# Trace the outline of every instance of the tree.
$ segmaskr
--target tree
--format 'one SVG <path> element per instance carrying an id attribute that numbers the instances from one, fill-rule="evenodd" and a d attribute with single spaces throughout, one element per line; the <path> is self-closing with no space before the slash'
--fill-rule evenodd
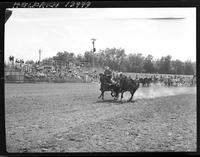
<path id="1" fill-rule="evenodd" d="M 84 62 L 87 63 L 87 66 L 92 66 L 92 59 L 93 55 L 92 52 L 88 51 L 87 50 L 84 54 Z"/>
<path id="2" fill-rule="evenodd" d="M 94 66 L 100 68 L 105 66 L 109 66 L 111 69 L 124 72 L 132 72 L 141 73 L 139 72 L 153 73 L 158 72 L 164 74 L 195 74 L 196 70 L 196 63 L 194 62 L 189 61 L 183 62 L 180 60 L 172 60 L 172 58 L 170 55 L 164 56 L 159 59 L 154 59 L 154 57 L 150 54 L 145 57 L 140 53 L 131 53 L 128 55 L 126 55 L 125 50 L 121 48 L 117 48 L 113 47 L 115 48 L 107 48 L 103 50 L 99 50 L 99 52 L 94 53 L 94 55 L 92 51 L 86 51 L 83 55 L 79 54 L 76 56 L 71 51 L 71 53 L 66 51 L 62 52 L 58 52 L 56 55 L 51 58 L 46 58 L 42 60 L 42 65 L 52 64 L 58 68 L 60 68 L 63 66 L 68 66 L 69 68 L 69 63 L 74 63 L 77 65 L 82 65 L 90 67 L 92 66 L 93 58 L 94 56 Z M 25 62 L 27 63 L 25 64 L 34 64 L 34 60 L 29 60 Z M 14 60 L 13 55 L 8 58 L 12 61 L 12 56 Z"/>
<path id="3" fill-rule="evenodd" d="M 158 73 L 159 71 L 160 59 L 156 59 L 152 61 L 154 68 L 154 73 Z"/>
<path id="4" fill-rule="evenodd" d="M 169 55 L 166 56 L 161 58 L 159 64 L 159 73 L 166 74 L 170 74 L 171 72 L 171 58 L 173 58 Z"/>
<path id="5" fill-rule="evenodd" d="M 28 60 L 24 63 L 27 64 L 32 64 L 30 65 L 34 64 L 34 61 L 32 60 Z"/>
<path id="6" fill-rule="evenodd" d="M 62 52 L 58 52 L 56 56 L 53 57 L 53 59 L 57 66 L 60 68 L 63 66 L 69 66 L 69 62 L 70 64 L 72 62 L 73 64 L 75 60 L 75 56 L 74 53 L 70 53 L 66 51 Z"/>
<path id="7" fill-rule="evenodd" d="M 138 72 L 136 73 L 142 72 L 143 68 L 144 58 L 141 53 L 136 53 L 138 54 L 129 54 L 128 58 L 128 62 L 127 67 L 128 65 L 128 71 L 131 72 Z"/>
<path id="8" fill-rule="evenodd" d="M 116 54 L 115 59 L 115 65 L 117 65 L 117 66 L 116 70 L 120 70 L 126 72 L 127 72 L 128 68 L 127 70 L 126 63 L 126 57 L 125 50 L 120 48 L 119 49 L 115 49 L 115 54 L 116 52 L 115 56 Z"/>
<path id="9" fill-rule="evenodd" d="M 191 63 L 193 64 L 193 69 L 195 75 L 196 73 L 196 62 Z"/>
<path id="10" fill-rule="evenodd" d="M 176 61 L 172 61 L 172 73 L 175 74 L 184 74 L 184 63 L 183 62 L 179 60 L 174 60 Z"/>
<path id="11" fill-rule="evenodd" d="M 120 70 L 124 65 L 124 60 L 126 56 L 125 51 L 124 49 L 118 48 L 107 48 L 104 50 L 100 50 L 100 52 L 98 56 L 99 58 L 98 60 L 99 62 L 103 62 L 102 65 L 105 65 L 110 67 L 111 69 L 116 70 Z"/>
<path id="12" fill-rule="evenodd" d="M 54 58 L 45 58 L 41 61 L 42 65 L 53 65 L 54 60 L 52 59 Z"/>
<path id="13" fill-rule="evenodd" d="M 186 61 L 184 64 L 184 74 L 187 75 L 193 75 L 194 74 L 194 70 L 193 65 L 191 61 Z"/>
<path id="14" fill-rule="evenodd" d="M 152 73 L 156 70 L 154 70 L 154 66 L 152 60 L 153 62 L 153 56 L 152 55 L 149 55 L 144 59 L 144 63 L 143 68 L 146 73 Z"/>
<path id="15" fill-rule="evenodd" d="M 78 65 L 82 65 L 84 61 L 83 56 L 80 54 L 78 54 L 75 60 L 76 64 Z"/>
<path id="16" fill-rule="evenodd" d="M 97 66 L 102 67 L 105 65 L 106 61 L 105 57 L 104 50 L 99 50 L 99 52 L 94 54 L 95 56 L 95 62 Z"/>

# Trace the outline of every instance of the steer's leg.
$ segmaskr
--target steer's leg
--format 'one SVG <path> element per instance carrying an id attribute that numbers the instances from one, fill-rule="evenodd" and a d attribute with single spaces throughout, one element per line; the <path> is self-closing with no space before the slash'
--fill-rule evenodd
<path id="1" fill-rule="evenodd" d="M 130 92 L 131 94 L 131 96 L 129 100 L 128 101 L 128 102 L 132 101 L 133 96 L 134 92 Z"/>
<path id="2" fill-rule="evenodd" d="M 123 93 L 125 92 L 121 92 L 121 101 L 123 98 Z"/>
<path id="3" fill-rule="evenodd" d="M 131 98 L 127 101 L 132 101 L 133 96 L 134 94 L 138 88 L 139 87 L 135 88 L 131 91 L 130 90 L 131 96 Z"/>

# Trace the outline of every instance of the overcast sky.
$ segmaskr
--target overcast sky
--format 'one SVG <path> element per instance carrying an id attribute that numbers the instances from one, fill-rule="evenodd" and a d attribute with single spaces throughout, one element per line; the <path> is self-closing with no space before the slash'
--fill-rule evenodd
<path id="1" fill-rule="evenodd" d="M 92 49 L 92 43 L 91 38 L 96 38 L 95 46 L 97 50 L 116 47 L 125 49 L 126 54 L 133 53 L 141 53 L 145 56 L 149 54 L 153 55 L 156 59 L 169 54 L 174 59 L 179 59 L 183 61 L 188 60 L 196 61 L 196 8 L 91 8 L 73 9 L 71 8 L 45 9 L 28 8 L 24 9 L 16 8 L 12 9 L 12 14 L 5 25 L 5 60 L 7 61 L 9 56 L 12 55 L 19 59 L 29 60 L 32 59 L 35 61 L 39 59 L 39 49 L 42 49 L 42 59 L 56 55 L 60 51 L 65 51 L 72 52 L 76 54 L 84 54 L 84 52 Z"/>

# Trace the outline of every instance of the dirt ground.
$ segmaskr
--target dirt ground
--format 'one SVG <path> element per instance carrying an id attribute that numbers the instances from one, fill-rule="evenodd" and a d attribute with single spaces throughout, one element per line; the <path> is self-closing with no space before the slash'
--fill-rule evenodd
<path id="1" fill-rule="evenodd" d="M 6 135 L 7 151 L 10 152 L 153 152 L 165 152 L 176 151 L 174 152 L 196 151 L 197 146 L 196 109 L 196 91 L 195 87 L 190 87 L 186 88 L 182 87 L 173 88 L 161 87 L 140 88 L 135 94 L 133 102 L 126 102 L 129 96 L 129 92 L 125 94 L 125 99 L 121 101 L 114 101 L 109 92 L 105 93 L 105 101 L 96 99 L 100 94 L 99 85 L 95 83 L 42 83 L 40 84 L 5 84 L 5 101 Z"/>

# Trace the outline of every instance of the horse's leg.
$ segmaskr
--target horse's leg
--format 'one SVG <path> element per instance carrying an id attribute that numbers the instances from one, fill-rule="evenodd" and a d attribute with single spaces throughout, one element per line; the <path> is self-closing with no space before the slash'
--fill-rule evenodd
<path id="1" fill-rule="evenodd" d="M 119 97 L 119 93 L 121 92 L 117 92 L 116 95 L 117 100 Z"/>
<path id="2" fill-rule="evenodd" d="M 111 96 L 114 97 L 113 93 L 115 92 L 112 90 L 111 91 Z"/>
<path id="3" fill-rule="evenodd" d="M 99 100 L 102 96 L 103 91 L 101 91 L 101 93 L 99 97 L 98 98 Z"/>
<path id="4" fill-rule="evenodd" d="M 114 100 L 117 100 L 119 96 L 119 92 L 114 92 L 114 96 L 113 94 Z"/>
<path id="5" fill-rule="evenodd" d="M 114 99 L 115 100 L 119 99 L 118 98 L 115 94 Z"/>
<path id="6" fill-rule="evenodd" d="M 104 100 L 104 92 L 106 91 L 103 91 L 102 94 L 102 100 Z"/>

